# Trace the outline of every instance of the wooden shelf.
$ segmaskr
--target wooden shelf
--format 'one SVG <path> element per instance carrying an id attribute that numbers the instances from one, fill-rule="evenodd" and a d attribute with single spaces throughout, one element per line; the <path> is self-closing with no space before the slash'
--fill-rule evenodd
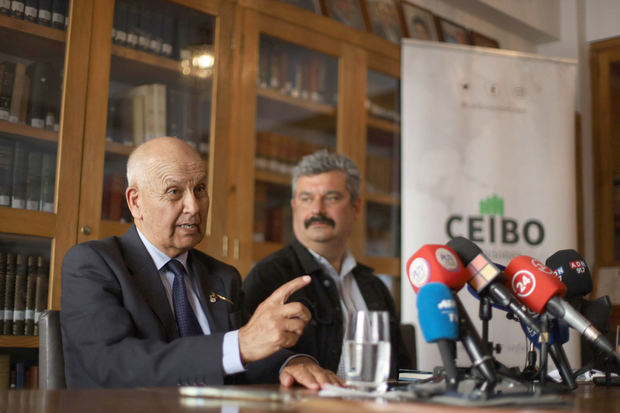
<path id="1" fill-rule="evenodd" d="M 179 73 L 181 68 L 178 61 L 161 56 L 135 49 L 114 44 L 112 46 L 112 55 L 118 56 L 128 60 L 130 60 L 144 64 Z"/>
<path id="2" fill-rule="evenodd" d="M 256 262 L 284 247 L 285 245 L 284 243 L 270 242 L 253 242 L 252 247 L 252 261 Z"/>
<path id="3" fill-rule="evenodd" d="M 0 233 L 7 233 L 53 238 L 56 230 L 56 215 L 51 213 L 6 207 L 0 207 Z"/>
<path id="4" fill-rule="evenodd" d="M 106 153 L 114 154 L 119 155 L 129 156 L 135 147 L 134 146 L 130 146 L 116 142 L 114 142 L 106 141 Z"/>
<path id="5" fill-rule="evenodd" d="M 0 133 L 11 135 L 17 137 L 22 137 L 41 140 L 56 143 L 58 142 L 58 132 L 40 128 L 24 125 L 25 124 L 16 123 L 0 120 Z"/>
<path id="6" fill-rule="evenodd" d="M 255 169 L 255 179 L 258 181 L 280 185 L 287 186 L 291 186 L 291 177 L 290 175 L 259 169 Z"/>
<path id="7" fill-rule="evenodd" d="M 400 206 L 401 202 L 400 197 L 392 195 L 382 194 L 369 192 L 367 191 L 365 195 L 365 199 L 367 202 L 371 202 L 388 205 Z"/>
<path id="8" fill-rule="evenodd" d="M 305 109 L 309 111 L 331 116 L 336 116 L 336 108 L 331 105 L 292 97 L 270 88 L 259 87 L 257 90 L 257 96 L 280 102 L 289 105 Z"/>
<path id="9" fill-rule="evenodd" d="M 0 336 L 0 347 L 28 348 L 38 348 L 39 344 L 39 337 L 35 336 Z"/>
<path id="10" fill-rule="evenodd" d="M 401 130 L 400 124 L 394 122 L 386 119 L 381 118 L 368 114 L 367 119 L 367 123 L 368 127 L 374 128 L 389 132 L 396 133 L 400 134 Z"/>
<path id="11" fill-rule="evenodd" d="M 4 15 L 0 15 L 0 39 L 9 39 L 11 40 L 2 42 L 2 52 L 6 54 L 32 59 L 36 56 L 36 60 L 54 58 L 62 60 L 64 53 L 66 35 L 65 31 L 41 25 L 24 20 L 18 19 Z"/>
<path id="12" fill-rule="evenodd" d="M 361 260 L 364 264 L 373 268 L 375 273 L 380 274 L 386 274 L 395 277 L 400 277 L 401 271 L 401 260 L 398 258 L 388 257 L 384 257 L 366 256 Z"/>

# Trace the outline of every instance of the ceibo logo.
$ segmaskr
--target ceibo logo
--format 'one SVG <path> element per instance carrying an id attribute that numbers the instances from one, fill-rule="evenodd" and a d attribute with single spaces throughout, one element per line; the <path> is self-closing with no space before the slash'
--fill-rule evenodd
<path id="1" fill-rule="evenodd" d="M 523 241 L 531 246 L 537 246 L 545 240 L 545 229 L 542 221 L 532 218 L 520 222 L 516 219 L 504 216 L 504 200 L 496 195 L 479 200 L 479 214 L 470 216 L 455 214 L 448 217 L 445 226 L 446 233 L 450 239 L 460 236 L 465 237 L 474 242 L 508 245 L 513 245 Z"/>

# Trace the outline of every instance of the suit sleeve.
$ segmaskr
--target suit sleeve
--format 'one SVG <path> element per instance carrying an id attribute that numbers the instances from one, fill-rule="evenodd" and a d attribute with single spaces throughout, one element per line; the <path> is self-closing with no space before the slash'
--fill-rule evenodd
<path id="1" fill-rule="evenodd" d="M 222 384 L 224 376 L 222 364 L 222 346 L 223 334 L 180 338 L 168 342 L 162 325 L 142 297 L 142 293 L 132 282 L 131 277 L 117 275 L 124 272 L 122 256 L 111 257 L 86 244 L 74 246 L 66 255 L 62 267 L 61 321 L 67 383 L 69 387 L 115 387 L 170 386 L 186 384 Z"/>

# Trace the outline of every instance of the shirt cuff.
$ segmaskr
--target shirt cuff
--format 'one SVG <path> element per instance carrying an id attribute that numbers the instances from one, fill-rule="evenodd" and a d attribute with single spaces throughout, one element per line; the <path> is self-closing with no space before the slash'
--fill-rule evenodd
<path id="1" fill-rule="evenodd" d="M 287 366 L 289 362 L 295 358 L 300 357 L 304 357 L 308 358 L 312 360 L 318 365 L 320 365 L 316 358 L 310 355 L 304 354 L 296 354 L 287 358 L 280 368 L 279 373 L 280 376 L 283 370 L 286 366 Z"/>
<path id="2" fill-rule="evenodd" d="M 230 375 L 246 371 L 241 360 L 238 335 L 239 329 L 225 333 L 223 340 L 223 367 L 225 375 Z"/>

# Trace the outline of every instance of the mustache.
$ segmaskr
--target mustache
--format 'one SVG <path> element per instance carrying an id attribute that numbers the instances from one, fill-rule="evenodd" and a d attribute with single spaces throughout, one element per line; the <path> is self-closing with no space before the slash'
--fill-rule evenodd
<path id="1" fill-rule="evenodd" d="M 304 220 L 304 225 L 306 229 L 314 222 L 325 223 L 331 226 L 331 227 L 335 227 L 335 221 L 332 219 L 322 214 L 321 214 L 308 218 L 305 222 Z"/>

